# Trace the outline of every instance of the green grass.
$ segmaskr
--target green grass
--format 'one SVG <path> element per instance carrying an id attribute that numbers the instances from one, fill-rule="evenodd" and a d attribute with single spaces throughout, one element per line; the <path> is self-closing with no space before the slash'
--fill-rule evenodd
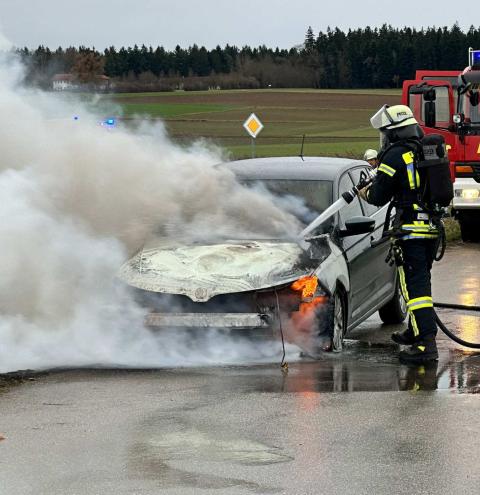
<path id="1" fill-rule="evenodd" d="M 456 241 L 461 239 L 461 234 L 459 222 L 452 218 L 446 218 L 445 221 L 445 229 L 447 241 Z"/>
<path id="2" fill-rule="evenodd" d="M 363 141 L 352 143 L 345 142 L 319 143 L 309 143 L 307 140 L 304 146 L 304 156 L 334 156 L 354 158 L 362 158 L 365 149 L 374 147 L 376 142 L 368 141 Z M 301 148 L 301 140 L 297 143 L 279 144 L 272 144 L 262 145 L 260 142 L 255 144 L 255 154 L 257 157 L 276 156 L 299 156 Z M 251 143 L 243 145 L 226 146 L 226 149 L 231 152 L 233 157 L 239 159 L 252 157 L 252 150 Z"/>
<path id="3" fill-rule="evenodd" d="M 207 113 L 207 114 L 215 112 L 224 112 L 232 109 L 234 107 L 223 105 L 207 104 L 186 104 L 152 103 L 148 104 L 142 103 L 122 103 L 121 105 L 124 117 L 138 116 L 159 117 L 166 118 L 187 115 L 193 115 L 197 114 L 201 115 Z"/>

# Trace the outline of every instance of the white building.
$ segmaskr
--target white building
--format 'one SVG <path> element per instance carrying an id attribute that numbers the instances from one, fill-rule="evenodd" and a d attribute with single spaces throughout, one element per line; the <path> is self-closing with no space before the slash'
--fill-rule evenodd
<path id="1" fill-rule="evenodd" d="M 73 83 L 74 78 L 72 74 L 55 74 L 52 79 L 52 86 L 53 90 L 58 91 L 63 91 L 67 90 L 76 89 L 77 85 Z"/>
<path id="2" fill-rule="evenodd" d="M 110 78 L 104 75 L 99 75 L 95 76 L 95 80 L 93 83 L 89 83 L 81 84 L 75 81 L 75 78 L 73 74 L 55 74 L 52 79 L 52 87 L 54 91 L 78 90 L 89 90 L 94 89 L 98 91 L 107 91 L 111 88 Z"/>

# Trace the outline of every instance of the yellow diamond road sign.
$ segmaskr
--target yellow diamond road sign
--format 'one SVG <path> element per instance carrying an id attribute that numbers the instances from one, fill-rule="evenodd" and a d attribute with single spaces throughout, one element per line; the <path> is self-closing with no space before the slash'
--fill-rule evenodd
<path id="1" fill-rule="evenodd" d="M 244 123 L 243 126 L 248 133 L 249 133 L 252 138 L 256 138 L 260 132 L 261 132 L 264 127 L 264 126 L 257 116 L 256 116 L 253 112 Z"/>

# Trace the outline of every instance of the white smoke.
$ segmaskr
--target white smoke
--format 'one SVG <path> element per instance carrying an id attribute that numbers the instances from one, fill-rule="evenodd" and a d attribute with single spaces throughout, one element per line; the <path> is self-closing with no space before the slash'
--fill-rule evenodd
<path id="1" fill-rule="evenodd" d="M 109 132 L 99 126 L 96 118 L 76 101 L 67 102 L 55 95 L 21 88 L 22 68 L 10 55 L 2 57 L 0 66 L 0 373 L 19 369 L 87 365 L 163 366 L 266 360 L 278 357 L 279 347 L 266 343 L 254 347 L 245 340 L 235 340 L 217 332 L 210 332 L 194 346 L 188 333 L 166 333 L 155 336 L 143 327 L 144 311 L 134 303 L 125 289 L 114 280 L 119 267 L 131 253 L 140 248 L 150 231 L 155 230 L 165 235 L 176 235 L 179 231 L 212 236 L 234 232 L 246 236 L 259 232 L 275 235 L 296 231 L 297 226 L 293 217 L 276 206 L 265 196 L 240 186 L 229 171 L 213 166 L 223 160 L 220 151 L 196 144 L 187 149 L 174 146 L 168 139 L 162 125 L 133 132 L 119 129 Z M 83 116 L 76 122 L 72 116 L 80 110 Z"/>

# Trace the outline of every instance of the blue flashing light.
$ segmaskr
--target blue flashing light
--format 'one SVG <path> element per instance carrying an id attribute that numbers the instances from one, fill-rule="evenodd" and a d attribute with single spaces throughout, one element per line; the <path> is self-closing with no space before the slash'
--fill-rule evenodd
<path id="1" fill-rule="evenodd" d="M 472 67 L 480 67 L 480 50 L 474 50 L 471 52 L 471 56 L 472 58 L 471 63 Z"/>
<path id="2" fill-rule="evenodd" d="M 73 120 L 77 121 L 78 119 L 79 121 L 79 116 L 77 115 L 76 114 L 73 118 Z"/>
<path id="3" fill-rule="evenodd" d="M 108 118 L 100 122 L 100 125 L 108 129 L 112 129 L 116 127 L 117 123 L 115 118 L 111 117 Z"/>

